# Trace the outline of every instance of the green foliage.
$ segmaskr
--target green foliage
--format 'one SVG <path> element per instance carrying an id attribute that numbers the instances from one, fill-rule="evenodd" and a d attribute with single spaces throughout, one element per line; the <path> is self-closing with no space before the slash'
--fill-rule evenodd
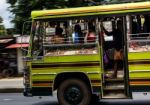
<path id="1" fill-rule="evenodd" d="M 0 15 L 0 35 L 6 35 L 6 30 L 3 24 L 1 23 L 3 23 L 3 19 Z"/>
<path id="2" fill-rule="evenodd" d="M 6 0 L 7 2 L 8 3 L 12 5 L 13 5 L 18 1 L 16 0 Z"/>
<path id="3" fill-rule="evenodd" d="M 0 24 L 3 23 L 3 19 L 0 15 Z"/>
<path id="4" fill-rule="evenodd" d="M 13 35 L 14 31 L 14 29 L 12 28 L 8 28 L 7 30 L 7 34 L 11 36 Z"/>
<path id="5" fill-rule="evenodd" d="M 68 3 L 66 0 L 7 0 L 7 2 L 11 4 L 10 8 L 9 8 L 11 12 L 15 15 L 13 20 L 12 21 L 15 25 L 16 33 L 21 33 L 23 24 L 25 21 L 30 20 L 30 15 L 32 10 L 38 10 L 49 9 L 64 8 L 68 7 L 69 4 Z"/>
<path id="6" fill-rule="evenodd" d="M 0 25 L 0 37 L 2 35 L 6 35 L 6 30 L 4 26 L 5 25 Z"/>
<path id="7" fill-rule="evenodd" d="M 136 1 L 134 0 L 7 0 L 7 3 L 11 4 L 11 6 L 9 8 L 10 11 L 15 15 L 13 20 L 12 21 L 15 25 L 16 32 L 17 34 L 21 34 L 22 30 L 23 23 L 28 20 L 30 20 L 30 15 L 32 10 L 36 10 L 53 9 L 60 8 L 77 7 L 84 6 L 99 5 L 100 3 L 104 4 L 117 2 L 127 1 L 131 2 L 132 1 Z M 148 1 L 146 0 L 139 0 L 142 1 Z"/>

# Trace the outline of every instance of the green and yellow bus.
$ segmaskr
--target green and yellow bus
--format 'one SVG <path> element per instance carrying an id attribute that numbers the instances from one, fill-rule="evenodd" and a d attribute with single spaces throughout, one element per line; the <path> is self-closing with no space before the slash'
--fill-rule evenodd
<path id="1" fill-rule="evenodd" d="M 72 8 L 48 10 L 34 11 L 31 13 L 32 19 L 32 25 L 30 42 L 30 46 L 28 50 L 28 53 L 24 60 L 26 61 L 26 67 L 24 71 L 24 96 L 49 96 L 53 95 L 53 92 L 57 90 L 57 94 L 58 100 L 61 105 L 88 105 L 95 96 L 100 100 L 105 99 L 131 99 L 135 98 L 137 91 L 141 95 L 148 95 L 150 91 L 150 22 L 150 2 L 139 2 L 137 3 L 132 3 L 116 4 L 85 7 Z M 119 59 L 116 59 L 116 47 L 114 30 L 120 27 L 120 32 L 117 32 L 119 40 L 118 44 L 120 47 Z M 112 77 L 112 75 L 117 69 L 116 77 Z M 120 26 L 115 25 L 119 22 Z"/>

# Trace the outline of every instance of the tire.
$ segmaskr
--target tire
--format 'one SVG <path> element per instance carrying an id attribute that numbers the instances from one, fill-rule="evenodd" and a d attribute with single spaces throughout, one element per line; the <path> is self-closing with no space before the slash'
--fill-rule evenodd
<path id="1" fill-rule="evenodd" d="M 89 88 L 82 80 L 74 79 L 68 79 L 63 82 L 61 84 L 58 88 L 57 95 L 58 101 L 60 105 L 89 105 L 91 101 L 91 92 Z"/>
<path id="2" fill-rule="evenodd" d="M 4 69 L 2 73 L 2 76 L 5 77 L 9 77 L 13 75 L 13 69 Z"/>

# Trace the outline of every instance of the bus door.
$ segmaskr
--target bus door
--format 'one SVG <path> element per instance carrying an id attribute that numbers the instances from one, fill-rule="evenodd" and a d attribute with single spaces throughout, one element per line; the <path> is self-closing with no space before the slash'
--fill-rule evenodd
<path id="1" fill-rule="evenodd" d="M 102 98 L 105 99 L 124 99 L 129 98 L 130 94 L 129 96 L 128 76 L 127 59 L 127 53 L 126 46 L 127 46 L 125 41 L 126 39 L 126 18 L 124 17 L 105 17 L 101 19 L 101 33 L 102 51 L 102 57 L 103 65 L 102 82 Z"/>

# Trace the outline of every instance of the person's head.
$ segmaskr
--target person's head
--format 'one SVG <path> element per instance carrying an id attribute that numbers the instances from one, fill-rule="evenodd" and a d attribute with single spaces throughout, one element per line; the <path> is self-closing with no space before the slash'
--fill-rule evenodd
<path id="1" fill-rule="evenodd" d="M 80 25 L 76 24 L 78 25 L 75 25 L 74 30 L 76 32 L 81 32 L 81 28 Z"/>

